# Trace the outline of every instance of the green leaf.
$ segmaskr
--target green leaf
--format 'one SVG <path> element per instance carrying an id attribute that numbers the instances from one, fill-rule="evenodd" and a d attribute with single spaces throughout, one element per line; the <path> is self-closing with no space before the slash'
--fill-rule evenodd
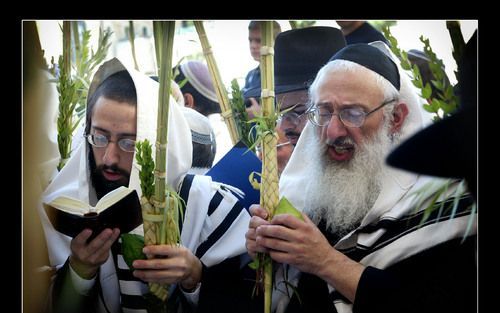
<path id="1" fill-rule="evenodd" d="M 304 220 L 300 211 L 299 211 L 288 201 L 286 197 L 282 197 L 275 211 L 275 215 L 284 214 L 290 214 L 294 216 L 303 221 Z"/>
<path id="2" fill-rule="evenodd" d="M 251 269 L 256 270 L 259 268 L 259 263 L 260 263 L 258 258 L 255 259 L 247 265 L 251 268 Z"/>
<path id="3" fill-rule="evenodd" d="M 146 255 L 142 251 L 144 244 L 144 237 L 136 234 L 125 233 L 121 235 L 122 243 L 122 253 L 125 261 L 129 268 L 133 269 L 132 264 L 134 260 L 141 259 L 146 259 Z"/>
<path id="4" fill-rule="evenodd" d="M 411 66 L 409 62 L 408 61 L 403 59 L 400 63 L 402 68 L 405 70 L 411 70 Z"/>
<path id="5" fill-rule="evenodd" d="M 139 173 L 140 183 L 143 196 L 149 199 L 153 195 L 154 191 L 154 172 L 155 166 L 154 161 L 152 158 L 152 146 L 146 138 L 144 141 L 140 141 L 136 142 L 136 159 L 139 166 L 141 167 Z"/>
<path id="6" fill-rule="evenodd" d="M 422 90 L 422 96 L 424 99 L 428 99 L 430 98 L 432 93 L 432 89 L 429 83 L 426 83 L 424 88 Z"/>

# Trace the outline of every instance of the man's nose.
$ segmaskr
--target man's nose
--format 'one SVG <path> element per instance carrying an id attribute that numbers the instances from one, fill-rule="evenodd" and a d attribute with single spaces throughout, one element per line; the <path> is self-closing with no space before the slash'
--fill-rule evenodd
<path id="1" fill-rule="evenodd" d="M 118 142 L 112 141 L 111 143 L 111 140 L 105 148 L 105 152 L 103 160 L 104 165 L 110 165 L 117 164 L 119 163 L 121 150 L 117 143 Z"/>
<path id="2" fill-rule="evenodd" d="M 348 136 L 347 135 L 347 130 L 345 126 L 337 114 L 336 114 L 331 117 L 331 119 L 329 123 L 326 127 L 326 132 L 327 138 L 331 139 L 329 140 L 334 140 L 340 137 Z"/>

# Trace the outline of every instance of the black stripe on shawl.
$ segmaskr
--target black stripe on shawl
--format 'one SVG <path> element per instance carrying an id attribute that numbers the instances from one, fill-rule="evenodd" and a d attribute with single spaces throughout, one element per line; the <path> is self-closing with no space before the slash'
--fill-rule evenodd
<path id="1" fill-rule="evenodd" d="M 345 254 L 350 258 L 356 261 L 360 260 L 369 254 L 388 245 L 399 238 L 419 229 L 426 226 L 452 218 L 452 213 L 454 218 L 469 215 L 471 214 L 471 206 L 474 200 L 469 196 L 460 198 L 457 209 L 454 213 L 449 210 L 446 212 L 439 212 L 439 207 L 442 203 L 436 203 L 433 211 L 423 224 L 422 219 L 425 212 L 423 210 L 399 220 L 395 220 L 391 218 L 382 219 L 375 224 L 365 226 L 357 230 L 358 233 L 372 233 L 380 229 L 386 229 L 386 232 L 370 247 L 365 246 L 358 244 L 356 247 L 347 249 L 337 249 Z M 449 199 L 444 202 L 444 208 L 453 203 L 453 199 Z"/>
<path id="2" fill-rule="evenodd" d="M 195 255 L 200 259 L 204 256 L 204 255 L 224 234 L 230 227 L 235 220 L 241 212 L 243 208 L 240 202 L 236 202 L 232 209 L 227 215 L 220 225 L 214 230 L 202 244 L 200 244 L 196 251 Z"/>
<path id="3" fill-rule="evenodd" d="M 189 174 L 187 174 L 184 178 L 181 186 L 179 195 L 186 203 L 188 202 L 189 194 L 195 175 Z"/>
<path id="4" fill-rule="evenodd" d="M 112 253 L 117 275 L 118 281 L 132 281 L 140 283 L 143 281 L 133 276 L 132 270 L 128 269 L 122 269 L 118 267 L 118 255 L 122 255 L 121 250 L 121 243 L 118 239 L 112 246 Z M 143 296 L 139 295 L 131 295 L 123 293 L 120 288 L 121 306 L 125 308 L 136 309 L 144 309 L 148 306 Z"/>
<path id="5" fill-rule="evenodd" d="M 208 209 L 208 216 L 211 216 L 214 211 L 215 211 L 222 201 L 223 199 L 223 195 L 218 191 L 217 191 L 210 201 Z"/>
<path id="6" fill-rule="evenodd" d="M 183 217 L 185 216 L 186 208 L 188 202 L 189 194 L 195 175 L 191 174 L 187 174 L 184 178 L 180 189 L 179 195 L 184 201 L 181 206 L 182 210 L 182 212 L 179 216 L 178 224 L 179 226 L 179 233 L 182 233 L 183 223 Z"/>
<path id="7" fill-rule="evenodd" d="M 147 304 L 146 300 L 143 296 L 133 295 L 129 295 L 121 293 L 121 301 L 122 307 L 132 309 L 143 309 L 147 308 Z"/>

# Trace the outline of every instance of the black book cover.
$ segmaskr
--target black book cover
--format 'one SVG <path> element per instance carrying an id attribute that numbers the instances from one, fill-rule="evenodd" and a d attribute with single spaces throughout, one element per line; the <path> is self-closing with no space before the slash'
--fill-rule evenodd
<path id="1" fill-rule="evenodd" d="M 99 213 L 91 212 L 84 215 L 69 213 L 46 204 L 44 206 L 50 221 L 56 230 L 73 238 L 86 228 L 90 228 L 93 232 L 89 241 L 95 237 L 106 228 L 119 228 L 122 233 L 127 233 L 134 229 L 138 226 L 142 224 L 142 217 L 141 206 L 138 197 L 137 192 L 134 190 L 115 203 Z"/>

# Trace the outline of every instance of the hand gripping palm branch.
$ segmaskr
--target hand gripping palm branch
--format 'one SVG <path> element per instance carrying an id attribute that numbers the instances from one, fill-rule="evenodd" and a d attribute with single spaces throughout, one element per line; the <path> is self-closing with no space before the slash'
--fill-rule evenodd
<path id="1" fill-rule="evenodd" d="M 170 90 L 173 39 L 175 27 L 175 22 L 153 22 L 157 60 L 160 65 L 159 72 L 159 97 L 156 150 L 156 163 L 152 159 L 151 144 L 147 141 L 138 144 L 136 157 L 141 168 L 140 176 L 142 193 L 141 202 L 143 215 L 144 239 L 144 245 L 160 245 L 165 244 L 174 245 L 179 243 L 180 235 L 178 224 L 182 198 L 166 184 L 166 156 L 169 103 L 169 93 L 165 91 Z M 149 283 L 149 291 L 162 301 L 162 311 L 166 311 L 166 302 L 168 295 L 168 286 L 156 283 Z"/>

